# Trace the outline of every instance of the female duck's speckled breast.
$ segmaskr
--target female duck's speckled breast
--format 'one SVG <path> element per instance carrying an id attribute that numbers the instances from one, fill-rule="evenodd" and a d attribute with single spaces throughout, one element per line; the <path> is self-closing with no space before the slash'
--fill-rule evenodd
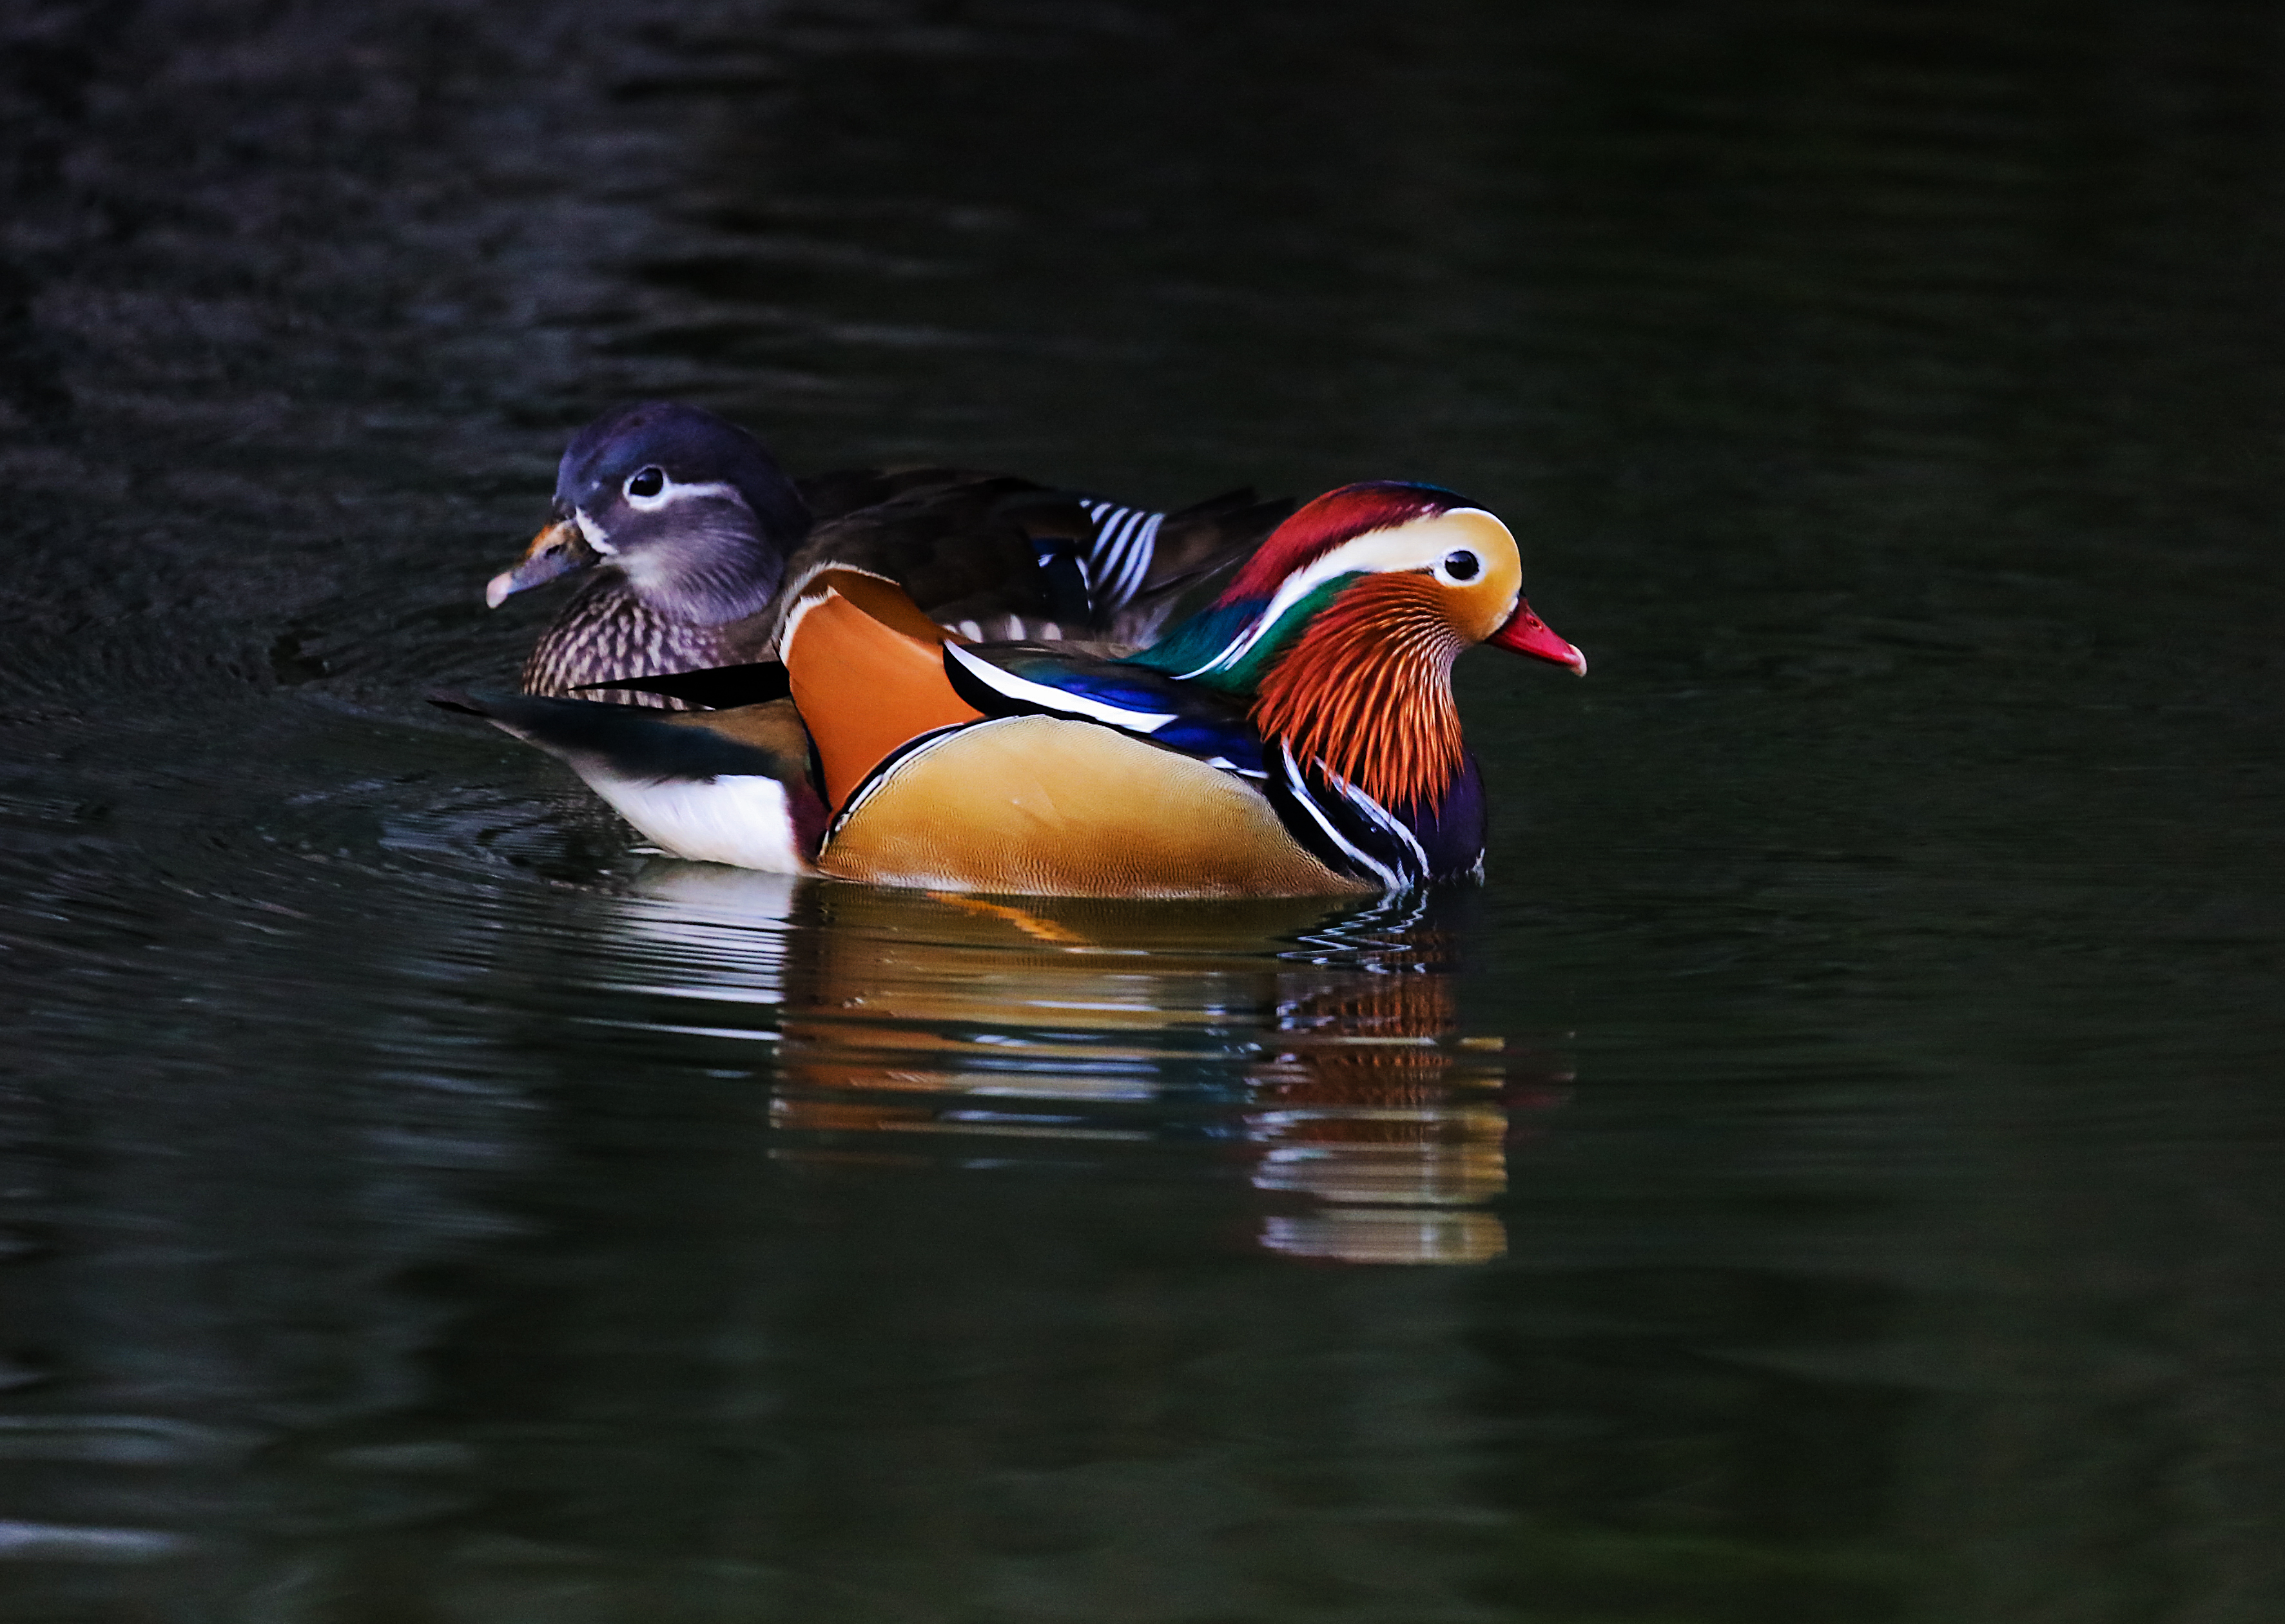
<path id="1" fill-rule="evenodd" d="M 529 694 L 571 696 L 584 685 L 629 676 L 679 672 L 734 663 L 749 656 L 738 652 L 737 632 L 749 625 L 744 620 L 704 626 L 664 616 L 646 604 L 620 571 L 608 569 L 584 585 L 535 645 L 522 669 L 520 686 Z M 690 709 L 678 699 L 630 691 L 614 691 L 607 696 L 617 702 L 671 710 Z"/>

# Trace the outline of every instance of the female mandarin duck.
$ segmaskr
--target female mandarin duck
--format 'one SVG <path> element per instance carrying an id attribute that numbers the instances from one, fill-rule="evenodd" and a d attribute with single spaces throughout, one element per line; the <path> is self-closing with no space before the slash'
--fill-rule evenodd
<path id="1" fill-rule="evenodd" d="M 488 583 L 488 605 L 577 570 L 594 572 L 530 651 L 520 683 L 525 694 L 565 694 L 613 680 L 774 660 L 781 622 L 803 582 L 828 562 L 861 568 L 899 584 L 934 620 L 970 637 L 1095 637 L 1132 647 L 1147 641 L 1182 591 L 1215 566 L 1232 567 L 1292 508 L 1239 490 L 1173 514 L 1152 514 L 1011 477 L 943 467 L 835 473 L 794 482 L 747 431 L 706 411 L 670 402 L 648 402 L 604 416 L 577 435 L 561 459 L 553 518 L 516 564 Z M 626 702 L 677 708 L 678 698 L 630 693 Z"/>
<path id="2" fill-rule="evenodd" d="M 649 837 L 675 854 L 761 868 L 946 890 L 1146 898 L 1364 894 L 1480 874 L 1485 843 L 1482 783 L 1462 739 L 1449 674 L 1459 653 L 1483 640 L 1584 672 L 1586 660 L 1523 602 L 1517 544 L 1493 514 L 1436 487 L 1380 482 L 1346 487 L 1309 503 L 1284 522 L 1215 600 L 1145 652 L 1119 659 L 1037 642 L 972 643 L 948 634 L 883 576 L 846 567 L 820 569 L 794 594 L 780 635 L 786 698 L 674 718 L 563 699 L 435 696 L 560 756 Z"/>

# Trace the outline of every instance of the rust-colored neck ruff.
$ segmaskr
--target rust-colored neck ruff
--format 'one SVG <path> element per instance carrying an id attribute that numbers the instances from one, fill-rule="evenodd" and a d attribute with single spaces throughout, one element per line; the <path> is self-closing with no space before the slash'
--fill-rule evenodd
<path id="1" fill-rule="evenodd" d="M 1409 574 L 1370 577 L 1356 583 L 1314 617 L 1292 648 L 1263 679 L 1251 715 L 1264 738 L 1285 741 L 1300 762 L 1313 757 L 1384 806 L 1437 809 L 1461 766 L 1463 736 L 1449 680 L 1452 663 L 1467 645 L 1448 619 L 1441 591 L 1430 578 Z"/>

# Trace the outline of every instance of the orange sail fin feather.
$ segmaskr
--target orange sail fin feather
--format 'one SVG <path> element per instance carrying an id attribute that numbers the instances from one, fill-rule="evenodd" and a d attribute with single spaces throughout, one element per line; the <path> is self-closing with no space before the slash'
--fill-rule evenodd
<path id="1" fill-rule="evenodd" d="M 1421 575 L 1366 577 L 1313 618 L 1292 649 L 1265 677 L 1251 716 L 1265 738 L 1284 741 L 1298 760 L 1317 759 L 1331 772 L 1386 806 L 1437 809 L 1460 769 L 1463 755 L 1462 729 L 1448 682 L 1452 663 L 1468 644 L 1452 626 L 1439 587 Z"/>
<path id="2" fill-rule="evenodd" d="M 982 713 L 959 700 L 944 671 L 942 645 L 946 638 L 896 585 L 862 572 L 834 569 L 812 579 L 788 620 L 782 644 L 792 698 L 816 743 L 826 801 L 836 812 L 875 767 L 912 740 L 934 729 L 982 720 Z"/>

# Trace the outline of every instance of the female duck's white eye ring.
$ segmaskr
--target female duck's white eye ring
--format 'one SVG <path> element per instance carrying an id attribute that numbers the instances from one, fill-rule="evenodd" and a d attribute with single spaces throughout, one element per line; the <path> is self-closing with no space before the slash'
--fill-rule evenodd
<path id="1" fill-rule="evenodd" d="M 655 466 L 646 466 L 629 476 L 624 486 L 624 493 L 631 502 L 644 503 L 662 496 L 668 483 L 664 470 Z"/>
<path id="2" fill-rule="evenodd" d="M 1436 574 L 1446 579 L 1458 584 L 1474 580 L 1481 572 L 1481 563 L 1477 554 L 1468 549 L 1460 549 L 1449 553 L 1436 565 Z"/>

